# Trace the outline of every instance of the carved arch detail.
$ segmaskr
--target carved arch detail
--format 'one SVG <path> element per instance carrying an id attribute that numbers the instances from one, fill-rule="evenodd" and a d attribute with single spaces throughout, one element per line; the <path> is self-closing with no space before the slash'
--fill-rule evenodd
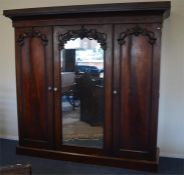
<path id="1" fill-rule="evenodd" d="M 44 46 L 46 46 L 48 44 L 48 40 L 45 34 L 44 34 L 39 31 L 37 31 L 33 29 L 32 30 L 24 32 L 21 34 L 19 36 L 17 40 L 17 41 L 21 47 L 22 45 L 23 47 L 25 39 L 28 38 L 32 38 L 37 37 L 35 38 L 40 38 Z"/>
<path id="2" fill-rule="evenodd" d="M 118 42 L 120 45 L 124 45 L 125 43 L 126 36 L 127 37 L 131 35 L 137 36 L 142 35 L 146 37 L 147 37 L 148 41 L 151 45 L 154 45 L 157 39 L 156 40 L 155 33 L 144 28 L 139 27 L 141 26 L 136 25 L 135 27 L 128 29 L 125 31 L 120 33 L 118 40 Z"/>
<path id="3" fill-rule="evenodd" d="M 65 33 L 63 34 L 59 34 L 58 38 L 59 42 L 59 48 L 62 49 L 64 48 L 64 44 L 65 44 L 70 40 L 74 40 L 78 38 L 85 39 L 83 38 L 88 38 L 90 40 L 95 39 L 93 40 L 97 40 L 100 44 L 102 48 L 103 49 L 105 50 L 107 46 L 106 42 L 107 38 L 107 35 L 105 33 L 101 33 L 99 32 L 95 29 L 87 29 L 82 26 L 81 29 L 77 30 L 69 30 Z"/>

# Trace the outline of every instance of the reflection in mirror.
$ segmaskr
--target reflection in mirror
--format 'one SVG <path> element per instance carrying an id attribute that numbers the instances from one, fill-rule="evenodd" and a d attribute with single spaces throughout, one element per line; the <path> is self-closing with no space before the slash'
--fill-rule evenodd
<path id="1" fill-rule="evenodd" d="M 90 147 L 103 148 L 103 119 L 104 79 L 104 52 L 100 45 L 96 40 L 84 38 L 84 39 L 77 38 L 77 39 L 68 41 L 65 45 L 63 50 L 61 50 L 61 78 L 62 96 L 61 94 L 62 102 L 62 141 L 64 145 L 71 145 L 85 147 Z"/>

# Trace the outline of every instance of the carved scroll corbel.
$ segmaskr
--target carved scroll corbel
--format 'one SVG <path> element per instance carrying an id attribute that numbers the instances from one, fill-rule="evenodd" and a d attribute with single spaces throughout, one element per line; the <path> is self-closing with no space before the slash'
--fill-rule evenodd
<path id="1" fill-rule="evenodd" d="M 87 29 L 82 26 L 81 29 L 77 30 L 69 30 L 65 33 L 63 34 L 59 34 L 58 38 L 59 42 L 59 48 L 62 49 L 63 49 L 65 44 L 70 40 L 74 40 L 78 38 L 82 39 L 87 38 L 91 40 L 93 39 L 99 41 L 97 42 L 101 44 L 102 49 L 106 50 L 107 46 L 106 42 L 107 38 L 107 35 L 105 33 L 101 33 L 99 32 L 95 29 Z"/>
<path id="2" fill-rule="evenodd" d="M 48 43 L 48 40 L 45 34 L 43 34 L 39 31 L 37 31 L 33 29 L 32 30 L 23 32 L 21 35 L 20 34 L 17 40 L 17 43 L 21 46 L 25 45 L 24 44 L 25 39 L 28 38 L 32 38 L 37 37 L 35 38 L 40 38 L 44 46 L 45 44 L 45 47 Z"/>
<path id="3" fill-rule="evenodd" d="M 136 25 L 135 27 L 128 29 L 125 31 L 120 33 L 118 40 L 118 42 L 120 45 L 124 45 L 126 41 L 125 42 L 126 37 L 130 36 L 131 35 L 137 36 L 142 35 L 146 37 L 147 37 L 148 41 L 151 45 L 154 45 L 157 39 L 156 40 L 155 33 L 144 28 L 139 27 L 141 26 Z"/>

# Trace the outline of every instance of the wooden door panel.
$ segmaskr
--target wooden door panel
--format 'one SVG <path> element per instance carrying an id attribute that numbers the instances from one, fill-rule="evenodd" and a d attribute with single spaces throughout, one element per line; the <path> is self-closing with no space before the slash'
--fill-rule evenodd
<path id="1" fill-rule="evenodd" d="M 18 95 L 20 95 L 21 101 L 19 113 L 19 119 L 20 121 L 19 130 L 21 130 L 20 141 L 23 144 L 30 144 L 34 146 L 47 146 L 51 144 L 52 136 L 52 121 L 51 117 L 52 107 L 52 93 L 49 93 L 47 89 L 52 83 L 52 51 L 51 45 L 52 37 L 51 28 L 35 28 L 33 29 L 20 29 L 16 31 L 16 35 L 18 44 L 18 51 L 16 59 L 18 60 L 17 70 L 19 69 L 17 76 L 20 80 L 18 90 Z"/>
<path id="2" fill-rule="evenodd" d="M 47 137 L 47 129 L 43 122 L 41 121 L 44 121 L 44 116 L 47 116 L 45 108 L 47 104 L 46 94 L 47 92 L 45 88 L 47 87 L 46 82 L 44 78 L 46 74 L 45 70 L 44 49 L 42 45 L 42 40 L 41 42 L 39 38 L 35 38 L 31 39 L 28 39 L 25 46 L 23 50 L 27 51 L 28 48 L 31 56 L 24 55 L 22 59 L 22 71 L 24 72 L 22 75 L 22 92 L 23 96 L 22 97 L 24 102 L 24 111 L 23 115 L 26 116 L 23 120 L 24 125 L 27 129 L 27 132 L 25 132 L 25 137 L 28 138 L 36 139 L 41 140 L 45 140 Z M 33 127 L 29 127 L 30 123 Z"/>
<path id="3" fill-rule="evenodd" d="M 152 136 L 154 138 L 156 134 L 152 129 L 153 125 L 152 124 L 154 116 L 152 114 L 153 101 L 152 97 L 153 87 L 152 89 L 153 81 L 153 67 L 155 47 L 155 43 L 160 41 L 156 37 L 157 35 L 151 31 L 156 29 L 142 25 L 138 26 L 130 25 L 126 26 L 120 25 L 115 26 L 115 33 L 117 33 L 115 37 L 116 41 L 115 47 L 117 48 L 115 52 L 115 62 L 117 62 L 114 69 L 116 70 L 114 75 L 116 79 L 115 84 L 119 92 L 119 96 L 115 98 L 115 102 L 120 107 L 116 107 L 116 115 L 114 121 L 114 125 L 119 126 L 114 131 L 115 136 L 114 143 L 116 151 L 118 149 L 120 154 L 132 157 L 136 157 L 138 155 L 148 155 L 152 151 L 153 145 L 151 141 Z"/>
<path id="4" fill-rule="evenodd" d="M 122 47 L 121 62 L 121 76 L 120 80 L 121 84 L 120 85 L 121 97 L 120 120 L 120 130 L 122 133 L 120 143 L 120 147 L 124 149 L 141 150 L 145 150 L 148 146 L 148 139 L 149 127 L 148 125 L 150 112 L 151 102 L 151 71 L 152 55 L 151 50 L 152 52 L 152 46 L 147 44 L 147 40 L 142 36 L 138 37 L 134 36 L 130 36 Z"/>

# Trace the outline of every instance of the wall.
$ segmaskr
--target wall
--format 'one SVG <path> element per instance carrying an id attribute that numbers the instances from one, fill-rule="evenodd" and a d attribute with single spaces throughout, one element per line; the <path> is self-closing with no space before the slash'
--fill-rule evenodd
<path id="1" fill-rule="evenodd" d="M 183 33 L 184 29 L 184 0 L 172 0 L 172 9 L 170 18 L 165 21 L 163 31 L 162 53 L 161 72 L 160 97 L 158 139 L 158 145 L 161 150 L 161 155 L 172 157 L 180 157 L 184 158 L 184 91 L 184 41 L 184 37 Z M 31 0 L 27 1 L 21 0 L 0 0 L 0 66 L 0 137 L 13 139 L 17 139 L 18 132 L 17 131 L 17 122 L 16 99 L 15 79 L 14 42 L 14 32 L 11 24 L 11 20 L 2 16 L 2 11 L 6 9 L 24 8 L 37 7 L 67 5 L 87 4 L 86 0 L 76 1 L 78 0 L 69 1 L 65 0 L 59 1 L 61 0 Z M 155 0 L 114 0 L 113 3 L 118 2 L 153 1 Z M 89 3 L 112 3 L 112 0 L 93 0 Z"/>

